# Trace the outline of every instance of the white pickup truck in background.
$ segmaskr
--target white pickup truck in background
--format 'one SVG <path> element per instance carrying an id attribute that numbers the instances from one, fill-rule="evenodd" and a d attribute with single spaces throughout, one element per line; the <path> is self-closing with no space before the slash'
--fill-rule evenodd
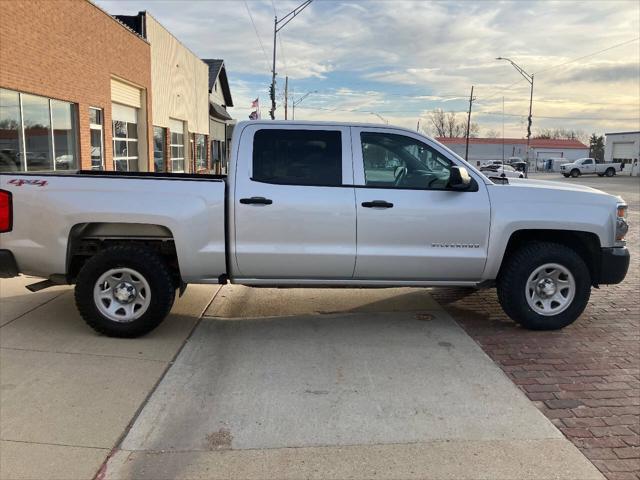
<path id="1" fill-rule="evenodd" d="M 617 172 L 621 171 L 622 165 L 621 163 L 607 163 L 590 158 L 583 158 L 574 161 L 574 162 L 562 164 L 560 168 L 561 173 L 566 177 L 577 177 L 586 174 L 597 174 L 600 176 L 605 176 L 610 177 L 614 176 Z"/>
<path id="2" fill-rule="evenodd" d="M 416 132 L 388 126 L 362 124 L 256 121 L 239 123 L 233 133 L 229 176 L 112 172 L 83 172 L 62 174 L 0 173 L 0 277 L 9 277 L 24 273 L 49 279 L 31 286 L 32 291 L 57 283 L 75 283 L 76 304 L 87 324 L 107 335 L 130 337 L 144 334 L 157 326 L 170 311 L 177 291 L 182 292 L 188 283 L 234 283 L 255 286 L 304 287 L 497 286 L 499 299 L 508 316 L 530 329 L 560 329 L 577 319 L 586 306 L 592 286 L 622 282 L 630 260 L 624 239 L 627 230 L 625 201 L 592 188 L 544 181 L 510 179 L 495 183 L 443 145 Z"/>

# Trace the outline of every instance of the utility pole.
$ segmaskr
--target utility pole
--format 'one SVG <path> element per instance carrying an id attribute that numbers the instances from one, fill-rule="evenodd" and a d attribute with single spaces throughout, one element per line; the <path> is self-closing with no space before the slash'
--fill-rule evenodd
<path id="1" fill-rule="evenodd" d="M 472 104 L 475 99 L 474 100 L 473 94 L 474 86 L 472 86 L 471 91 L 471 93 L 469 99 L 469 105 L 467 125 L 466 134 L 466 139 L 465 160 L 468 162 L 469 139 L 470 135 L 470 123 L 472 107 Z"/>
<path id="2" fill-rule="evenodd" d="M 272 80 L 269 91 L 270 94 L 271 104 L 270 116 L 273 121 L 275 119 L 276 101 L 276 96 L 275 92 L 276 86 L 276 47 L 277 33 L 283 28 L 296 16 L 310 4 L 314 0 L 307 0 L 279 20 L 276 15 L 274 18 L 273 49 L 272 76 Z"/>
<path id="3" fill-rule="evenodd" d="M 532 102 L 533 94 L 534 78 L 534 74 L 529 74 L 523 69 L 509 58 L 497 57 L 496 60 L 504 60 L 510 62 L 515 69 L 525 78 L 530 85 L 530 100 L 528 121 L 527 130 L 527 141 L 526 158 L 525 177 L 528 178 L 528 173 L 530 150 L 530 143 L 532 120 Z"/>
<path id="4" fill-rule="evenodd" d="M 416 129 L 418 133 L 420 130 L 420 118 L 418 118 L 417 124 L 417 128 Z"/>
<path id="5" fill-rule="evenodd" d="M 286 76 L 285 79 L 285 85 L 284 100 L 285 116 L 285 120 L 289 119 L 288 118 L 288 76 Z"/>

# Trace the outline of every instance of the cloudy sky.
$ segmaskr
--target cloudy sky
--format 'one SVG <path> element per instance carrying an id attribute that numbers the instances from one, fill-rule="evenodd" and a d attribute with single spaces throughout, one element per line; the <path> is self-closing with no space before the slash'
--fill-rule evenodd
<path id="1" fill-rule="evenodd" d="M 429 111 L 437 108 L 459 112 L 467 110 L 470 87 L 475 86 L 474 120 L 479 124 L 482 136 L 489 130 L 503 131 L 503 120 L 506 136 L 525 137 L 530 86 L 508 62 L 494 60 L 499 56 L 510 58 L 535 76 L 533 130 L 557 127 L 602 133 L 623 130 L 640 130 L 640 3 L 635 1 L 524 1 L 504 2 L 482 1 L 374 1 L 316 0 L 280 32 L 278 44 L 278 118 L 283 118 L 282 99 L 286 74 L 295 99 L 313 91 L 296 109 L 296 119 L 326 119 L 392 123 L 415 128 L 419 118 L 426 124 Z M 145 9 L 201 58 L 224 58 L 235 106 L 231 111 L 236 119 L 247 119 L 251 100 L 260 97 L 263 117 L 267 117 L 274 13 L 281 17 L 303 1 L 270 0 L 226 1 L 97 0 L 97 4 L 112 14 L 132 14 Z"/>

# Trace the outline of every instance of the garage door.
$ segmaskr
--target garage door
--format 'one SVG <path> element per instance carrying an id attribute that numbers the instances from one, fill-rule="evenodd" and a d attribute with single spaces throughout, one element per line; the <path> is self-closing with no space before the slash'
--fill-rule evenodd
<path id="1" fill-rule="evenodd" d="M 634 142 L 614 142 L 613 147 L 613 154 L 612 156 L 614 161 L 617 160 L 633 159 L 633 158 L 637 157 L 637 152 L 634 152 Z"/>
<path id="2" fill-rule="evenodd" d="M 138 88 L 132 85 L 115 79 L 111 79 L 111 96 L 112 102 L 137 108 L 141 108 L 141 89 Z"/>

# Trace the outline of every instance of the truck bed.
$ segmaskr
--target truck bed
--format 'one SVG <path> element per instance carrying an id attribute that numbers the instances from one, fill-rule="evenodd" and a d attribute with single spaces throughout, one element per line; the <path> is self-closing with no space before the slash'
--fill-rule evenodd
<path id="1" fill-rule="evenodd" d="M 72 245 L 80 231 L 102 238 L 111 238 L 133 236 L 151 237 L 174 242 L 180 268 L 185 282 L 217 282 L 220 275 L 226 273 L 225 248 L 225 177 L 216 175 L 132 172 L 78 171 L 66 173 L 0 173 L 0 188 L 12 192 L 14 209 L 14 229 L 0 238 L 0 248 L 11 250 L 19 261 L 20 272 L 40 276 L 68 273 L 69 257 L 66 246 Z"/>

